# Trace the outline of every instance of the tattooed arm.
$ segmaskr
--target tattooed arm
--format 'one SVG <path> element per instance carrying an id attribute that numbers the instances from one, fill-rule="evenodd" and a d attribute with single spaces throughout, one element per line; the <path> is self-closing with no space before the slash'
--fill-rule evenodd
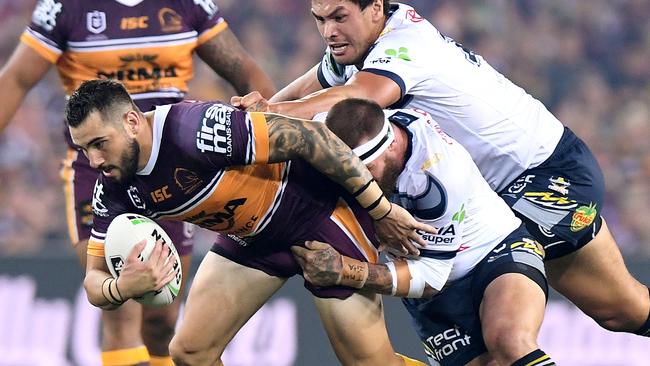
<path id="1" fill-rule="evenodd" d="M 306 247 L 292 246 L 291 249 L 295 258 L 302 268 L 305 280 L 317 286 L 327 286 L 340 285 L 367 290 L 381 294 L 403 297 L 431 297 L 439 292 L 425 282 L 423 292 L 414 296 L 410 296 L 409 289 L 412 275 L 411 275 L 405 262 L 401 260 L 396 260 L 387 264 L 362 262 L 342 255 L 327 243 L 315 242 L 306 242 Z M 391 266 L 396 269 L 394 277 L 391 270 Z"/>
<path id="2" fill-rule="evenodd" d="M 418 250 L 412 242 L 425 246 L 425 242 L 415 230 L 420 230 L 430 233 L 435 233 L 435 228 L 415 220 L 406 210 L 388 201 L 366 167 L 350 148 L 326 127 L 323 123 L 292 118 L 281 115 L 266 113 L 266 119 L 269 131 L 269 163 L 285 161 L 292 159 L 301 158 L 344 188 L 354 196 L 361 206 L 367 209 L 369 214 L 376 220 L 377 233 L 381 242 L 393 248 L 399 248 L 405 253 L 417 254 Z"/>
<path id="3" fill-rule="evenodd" d="M 202 60 L 207 64 L 217 73 L 229 82 L 236 90 L 240 94 L 245 94 L 258 89 L 262 96 L 271 97 L 275 92 L 275 88 L 271 80 L 255 62 L 242 46 L 231 30 L 225 29 L 214 37 L 197 48 L 197 53 Z"/>

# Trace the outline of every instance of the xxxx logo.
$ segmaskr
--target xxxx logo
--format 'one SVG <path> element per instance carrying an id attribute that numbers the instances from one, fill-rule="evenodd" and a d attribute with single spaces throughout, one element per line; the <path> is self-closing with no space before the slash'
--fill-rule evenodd
<path id="1" fill-rule="evenodd" d="M 596 205 L 592 203 L 588 206 L 581 206 L 577 208 L 572 217 L 571 227 L 571 231 L 576 232 L 580 231 L 592 224 L 597 214 Z"/>

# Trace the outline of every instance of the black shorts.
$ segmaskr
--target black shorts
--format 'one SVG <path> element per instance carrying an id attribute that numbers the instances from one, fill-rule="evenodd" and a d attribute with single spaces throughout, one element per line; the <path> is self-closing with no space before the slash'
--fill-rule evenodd
<path id="1" fill-rule="evenodd" d="M 487 351 L 482 335 L 479 311 L 485 289 L 496 278 L 505 273 L 521 273 L 537 283 L 547 295 L 548 288 L 543 265 L 544 252 L 540 244 L 534 241 L 523 225 L 514 231 L 490 252 L 468 275 L 452 283 L 437 295 L 430 299 L 403 299 L 404 304 L 411 315 L 431 365 L 455 366 L 464 365 Z M 513 303 L 513 307 L 526 305 Z"/>
<path id="2" fill-rule="evenodd" d="M 539 166 L 526 170 L 513 182 L 504 188 L 499 194 L 525 224 L 529 232 L 546 248 L 546 260 L 557 258 L 576 251 L 588 243 L 596 236 L 602 225 L 601 213 L 605 188 L 604 179 L 600 168 L 595 158 L 585 143 L 581 140 L 566 126 L 561 139 L 552 155 Z"/>

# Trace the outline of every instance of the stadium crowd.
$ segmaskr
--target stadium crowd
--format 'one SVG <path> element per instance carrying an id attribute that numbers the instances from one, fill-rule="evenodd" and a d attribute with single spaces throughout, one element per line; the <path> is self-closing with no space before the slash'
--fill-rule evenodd
<path id="1" fill-rule="evenodd" d="M 413 5 L 440 30 L 481 55 L 506 76 L 538 97 L 567 125 L 590 146 L 604 171 L 607 184 L 607 194 L 604 215 L 625 255 L 650 258 L 650 229 L 644 215 L 650 207 L 650 65 L 650 2 L 642 0 L 546 0 L 495 0 L 488 2 L 473 0 L 415 0 L 403 2 Z M 0 137 L 0 256 L 73 253 L 68 241 L 59 171 L 59 161 L 51 156 L 63 157 L 65 148 L 62 132 L 64 99 L 55 72 L 51 72 L 44 82 L 38 84 L 16 115 L 15 120 Z M 309 12 L 309 2 L 305 0 L 281 0 L 265 1 L 217 0 L 224 16 L 245 47 L 280 88 L 320 60 L 324 47 Z M 4 64 L 29 20 L 36 0 L 18 2 L 0 1 L 0 15 L 3 30 L 0 34 L 0 64 Z M 228 100 L 234 91 L 202 63 L 198 63 L 190 98 Z M 207 246 L 212 236 L 205 235 Z"/>

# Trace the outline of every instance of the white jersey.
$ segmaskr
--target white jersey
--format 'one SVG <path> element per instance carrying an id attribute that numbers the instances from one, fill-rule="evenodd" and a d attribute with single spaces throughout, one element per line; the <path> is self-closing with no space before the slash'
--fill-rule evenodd
<path id="1" fill-rule="evenodd" d="M 401 100 L 390 108 L 417 108 L 427 111 L 449 134 L 466 147 L 484 177 L 493 189 L 499 191 L 521 174 L 525 170 L 539 165 L 551 155 L 563 133 L 563 125 L 537 100 L 492 68 L 482 57 L 467 50 L 449 38 L 442 36 L 435 27 L 416 13 L 411 6 L 400 4 L 392 4 L 392 12 L 383 31 L 365 59 L 361 70 L 391 78 L 401 89 Z M 328 49 L 319 67 L 318 78 L 324 88 L 343 84 L 359 70 L 354 66 L 343 66 L 335 63 Z"/>
<path id="2" fill-rule="evenodd" d="M 464 147 L 443 132 L 425 111 L 403 109 L 388 113 L 388 120 L 405 129 L 408 135 L 410 155 L 402 172 L 398 177 L 396 191 L 391 200 L 409 210 L 417 220 L 438 228 L 438 235 L 422 235 L 428 245 L 421 252 L 419 259 L 407 260 L 412 277 L 419 276 L 432 287 L 440 291 L 446 283 L 462 277 L 468 273 L 495 247 L 522 223 L 501 198 L 489 187 Z"/>

